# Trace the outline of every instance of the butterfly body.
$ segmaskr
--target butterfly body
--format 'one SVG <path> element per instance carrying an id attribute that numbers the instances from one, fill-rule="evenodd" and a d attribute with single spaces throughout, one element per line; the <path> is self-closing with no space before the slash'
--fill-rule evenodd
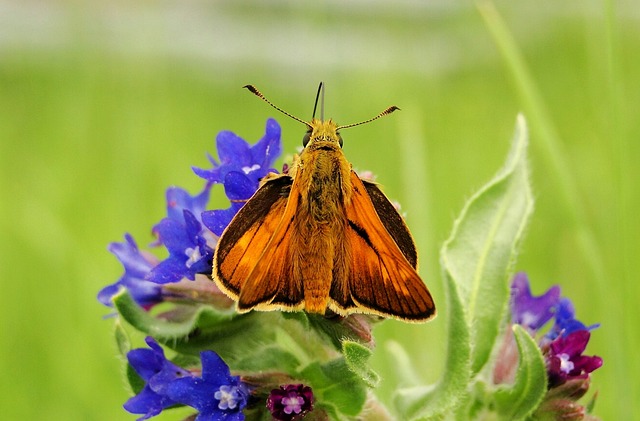
<path id="1" fill-rule="evenodd" d="M 417 273 L 417 255 L 412 237 L 398 212 L 375 184 L 360 179 L 344 156 L 339 128 L 332 120 L 324 121 L 312 119 L 304 143 L 305 147 L 286 174 L 271 174 L 263 179 L 260 187 L 233 219 L 219 239 L 213 262 L 213 277 L 220 289 L 237 302 L 238 311 L 263 310 L 306 311 L 310 313 L 326 314 L 327 309 L 344 316 L 355 313 L 366 313 L 416 322 L 428 320 L 435 315 L 435 306 L 428 290 Z"/>

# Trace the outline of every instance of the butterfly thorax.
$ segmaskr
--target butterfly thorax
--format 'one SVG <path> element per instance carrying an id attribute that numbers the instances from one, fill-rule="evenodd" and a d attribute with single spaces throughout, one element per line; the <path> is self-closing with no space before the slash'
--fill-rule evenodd
<path id="1" fill-rule="evenodd" d="M 331 119 L 325 122 L 313 119 L 312 124 L 313 129 L 308 143 L 300 156 L 296 170 L 295 181 L 300 188 L 295 190 L 301 192 L 301 208 L 308 210 L 311 220 L 321 224 L 331 223 L 339 216 L 343 214 L 341 207 L 350 201 L 351 187 L 350 176 L 351 166 L 343 154 L 336 125 Z"/>

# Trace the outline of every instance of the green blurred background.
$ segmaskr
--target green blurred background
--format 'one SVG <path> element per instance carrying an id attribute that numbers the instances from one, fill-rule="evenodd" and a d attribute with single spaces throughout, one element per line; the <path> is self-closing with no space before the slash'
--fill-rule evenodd
<path id="1" fill-rule="evenodd" d="M 319 80 L 327 82 L 326 113 L 342 124 L 363 120 L 394 104 L 404 110 L 388 118 L 343 133 L 346 155 L 357 169 L 373 171 L 389 196 L 401 202 L 421 252 L 421 272 L 438 301 L 444 302 L 437 254 L 466 198 L 494 174 L 505 158 L 518 111 L 525 112 L 531 127 L 530 161 L 537 205 L 515 269 L 528 271 L 536 294 L 558 282 L 575 303 L 579 318 L 588 324 L 600 322 L 603 326 L 594 332 L 587 353 L 603 356 L 605 366 L 593 375 L 592 389 L 600 392 L 594 412 L 605 420 L 630 419 L 639 412 L 638 301 L 640 295 L 637 241 L 640 236 L 638 178 L 640 119 L 640 4 L 633 1 L 544 2 L 529 0 L 489 2 L 415 1 L 296 2 L 292 1 L 93 1 L 0 1 L 0 271 L 2 282 L 0 297 L 0 412 L 2 419 L 94 420 L 135 419 L 120 407 L 127 397 L 113 336 L 113 321 L 101 319 L 108 311 L 94 299 L 99 288 L 118 279 L 123 269 L 105 247 L 130 231 L 142 246 L 152 241 L 149 228 L 165 215 L 164 189 L 173 183 L 197 192 L 203 184 L 189 167 L 207 165 L 205 152 L 215 154 L 215 133 L 227 128 L 253 142 L 262 135 L 266 117 L 275 116 L 282 123 L 286 150 L 292 154 L 301 143 L 304 127 L 280 115 L 239 87 L 252 82 L 284 110 L 308 119 Z M 437 380 L 443 364 L 446 308 L 440 307 L 440 317 L 430 324 L 415 326 L 389 320 L 377 329 L 376 367 L 386 378 L 377 393 L 387 403 L 394 388 L 404 380 L 396 377 L 388 340 L 402 342 L 413 359 L 416 375 L 424 381 Z M 168 412 L 158 419 L 177 420 L 179 414 Z M 221 192 L 216 192 L 217 205 L 224 206 Z"/>

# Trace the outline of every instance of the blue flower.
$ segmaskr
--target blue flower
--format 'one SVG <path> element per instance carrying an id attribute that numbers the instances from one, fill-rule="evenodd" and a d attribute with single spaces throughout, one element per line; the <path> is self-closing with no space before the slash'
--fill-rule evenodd
<path id="1" fill-rule="evenodd" d="M 205 186 L 202 192 L 195 196 L 191 196 L 187 191 L 179 187 L 172 187 L 168 188 L 166 193 L 167 209 L 168 218 L 180 222 L 185 223 L 183 215 L 183 210 L 188 210 L 195 216 L 198 221 L 201 221 L 201 214 L 204 211 L 209 200 L 210 192 L 212 183 L 208 182 Z"/>
<path id="2" fill-rule="evenodd" d="M 173 283 L 185 278 L 194 280 L 197 273 L 210 274 L 212 270 L 213 247 L 209 246 L 201 224 L 189 210 L 183 209 L 184 224 L 169 218 L 164 219 L 154 227 L 154 231 L 160 243 L 164 244 L 170 255 L 148 273 L 146 279 L 159 284 Z"/>
<path id="3" fill-rule="evenodd" d="M 224 184 L 225 192 L 232 204 L 228 209 L 203 212 L 202 223 L 215 234 L 219 236 L 237 212 L 259 187 L 259 181 L 270 172 L 278 172 L 272 166 L 281 153 L 281 128 L 274 119 L 268 119 L 266 124 L 265 135 L 253 146 L 232 132 L 224 131 L 217 136 L 217 147 L 220 164 L 212 156 L 208 156 L 213 166 L 212 169 L 193 168 L 195 173 L 212 183 Z"/>
<path id="4" fill-rule="evenodd" d="M 256 183 L 269 172 L 276 171 L 270 168 L 281 153 L 281 128 L 274 119 L 268 119 L 266 124 L 265 135 L 253 146 L 232 132 L 228 131 L 221 131 L 216 138 L 217 148 L 220 164 L 212 156 L 208 156 L 213 168 L 207 170 L 193 167 L 194 172 L 201 177 L 213 183 L 224 183 L 227 173 L 234 171 L 245 174 L 248 178 Z"/>
<path id="5" fill-rule="evenodd" d="M 190 406 L 200 411 L 195 421 L 215 421 L 219 420 L 238 421 L 244 420 L 243 409 L 246 405 L 249 394 L 249 388 L 236 376 L 231 376 L 229 368 L 221 358 L 214 351 L 205 351 L 201 353 L 202 369 L 202 377 L 185 377 L 171 381 L 166 390 L 167 396 L 173 400 Z"/>
<path id="6" fill-rule="evenodd" d="M 548 339 L 553 340 L 560 336 L 565 337 L 570 334 L 577 331 L 590 331 L 600 326 L 597 324 L 587 326 L 575 318 L 575 309 L 569 298 L 562 298 L 559 303 L 555 316 L 555 322 L 553 327 L 546 336 Z"/>
<path id="7" fill-rule="evenodd" d="M 224 183 L 225 193 L 231 202 L 230 207 L 226 209 L 207 211 L 203 212 L 202 217 L 203 224 L 216 235 L 220 236 L 226 227 L 237 213 L 258 188 L 258 183 L 251 180 L 245 175 L 236 171 L 232 171 L 226 174 Z"/>
<path id="8" fill-rule="evenodd" d="M 148 253 L 140 252 L 136 243 L 130 234 L 125 234 L 125 242 L 120 243 L 116 242 L 110 244 L 108 248 L 118 259 L 124 266 L 125 272 L 121 278 L 115 283 L 107 286 L 98 293 L 98 300 L 105 305 L 109 306 L 113 305 L 111 299 L 122 287 L 126 288 L 137 303 L 143 307 L 148 309 L 153 305 L 162 301 L 163 297 L 161 286 L 155 283 L 145 280 L 146 275 L 158 264 L 157 258 Z"/>
<path id="9" fill-rule="evenodd" d="M 512 322 L 527 327 L 532 330 L 536 331 L 551 319 L 554 315 L 560 299 L 560 287 L 556 285 L 540 296 L 532 296 L 528 279 L 526 273 L 517 273 L 514 278 L 511 287 L 511 300 Z"/>
<path id="10" fill-rule="evenodd" d="M 163 244 L 169 252 L 169 257 L 156 266 L 147 274 L 146 279 L 159 284 L 173 283 L 185 278 L 194 280 L 197 273 L 210 274 L 212 270 L 213 244 L 215 240 L 212 233 L 201 225 L 201 216 L 209 199 L 209 194 L 212 183 L 208 182 L 200 194 L 191 197 L 184 189 L 174 187 L 167 190 L 167 209 L 168 217 L 160 221 L 153 229 L 159 244 Z"/>
<path id="11" fill-rule="evenodd" d="M 164 409 L 179 403 L 167 397 L 166 390 L 169 384 L 176 379 L 192 376 L 190 372 L 174 364 L 167 360 L 161 347 L 153 338 L 147 337 L 146 342 L 151 349 L 141 348 L 128 352 L 127 358 L 131 366 L 145 382 L 144 388 L 135 396 L 129 399 L 124 405 L 124 409 L 135 414 L 145 414 L 137 420 L 144 420 L 159 414 Z"/>

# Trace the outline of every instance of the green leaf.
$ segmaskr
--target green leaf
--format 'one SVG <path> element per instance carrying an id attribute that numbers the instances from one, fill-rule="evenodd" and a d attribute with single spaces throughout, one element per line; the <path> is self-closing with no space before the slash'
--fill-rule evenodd
<path id="1" fill-rule="evenodd" d="M 350 370 L 364 381 L 369 387 L 374 388 L 377 386 L 380 380 L 379 375 L 369 367 L 368 361 L 372 354 L 372 351 L 368 348 L 356 342 L 344 340 L 342 346 L 343 354 L 347 365 Z"/>
<path id="2" fill-rule="evenodd" d="M 250 372 L 261 372 L 266 368 L 283 370 L 288 373 L 293 373 L 298 369 L 300 364 L 297 358 L 292 354 L 275 345 L 270 346 L 265 346 L 261 347 L 250 354 L 237 361 L 234 365 L 234 369 Z"/>
<path id="3" fill-rule="evenodd" d="M 115 307 L 124 320 L 140 331 L 154 337 L 159 340 L 170 340 L 188 335 L 192 331 L 199 325 L 214 325 L 216 320 L 221 322 L 232 319 L 233 314 L 214 311 L 212 307 L 201 306 L 199 307 L 191 307 L 196 310 L 191 312 L 190 317 L 183 314 L 179 321 L 170 321 L 155 317 L 138 305 L 125 288 L 113 297 L 113 302 Z"/>
<path id="4" fill-rule="evenodd" d="M 137 394 L 143 389 L 145 385 L 145 381 L 142 379 L 128 362 L 126 362 L 125 370 L 126 372 L 126 377 L 130 386 L 131 390 L 133 394 Z"/>
<path id="5" fill-rule="evenodd" d="M 114 335 L 116 340 L 117 347 L 121 356 L 126 357 L 127 353 L 131 350 L 131 343 L 129 337 L 127 333 L 122 325 L 121 321 L 118 319 L 115 323 Z"/>
<path id="6" fill-rule="evenodd" d="M 308 380 L 317 402 L 317 406 L 326 410 L 333 415 L 333 419 L 337 418 L 341 420 L 345 416 L 356 416 L 360 413 L 365 403 L 367 396 L 367 389 L 364 383 L 349 367 L 344 358 L 341 357 L 324 364 L 316 362 L 312 363 L 303 369 L 300 374 L 303 378 Z"/>
<path id="7" fill-rule="evenodd" d="M 178 318 L 175 310 L 170 314 L 178 320 L 168 320 L 151 315 L 137 304 L 127 292 L 123 291 L 115 296 L 113 302 L 123 319 L 142 332 L 152 336 L 160 342 L 180 353 L 197 355 L 204 349 L 215 350 L 229 365 L 263 348 L 267 344 L 275 342 L 276 330 L 280 329 L 281 315 L 276 312 L 262 313 L 253 312 L 245 314 L 239 314 L 232 312 L 221 312 L 210 306 L 205 305 L 186 307 Z M 277 367 L 265 367 L 265 369 L 274 369 Z M 288 361 L 283 363 L 288 366 Z"/>
<path id="8" fill-rule="evenodd" d="M 515 420 L 523 419 L 530 415 L 538 406 L 547 392 L 547 377 L 544 359 L 538 346 L 533 338 L 519 325 L 513 325 L 513 331 L 519 354 L 519 363 L 514 384 L 509 386 L 504 386 L 497 389 L 494 395 L 497 412 L 506 419 Z"/>
<path id="9" fill-rule="evenodd" d="M 447 360 L 442 378 L 434 385 L 399 389 L 394 402 L 403 419 L 440 419 L 450 415 L 455 406 L 472 402 L 467 388 L 473 377 L 487 362 L 499 332 L 500 324 L 508 302 L 509 292 L 507 280 L 520 238 L 532 209 L 533 202 L 529 186 L 526 157 L 527 139 L 524 117 L 519 116 L 511 150 L 504 166 L 494 178 L 469 199 L 455 223 L 452 233 L 441 249 L 441 260 L 447 297 L 448 323 L 448 347 Z"/>
<path id="10" fill-rule="evenodd" d="M 446 271 L 445 273 L 445 289 L 447 298 L 448 318 L 448 346 L 447 359 L 442 377 L 436 385 L 421 386 L 399 389 L 393 402 L 404 420 L 419 419 L 443 419 L 465 394 L 470 378 L 470 356 L 471 352 L 469 330 L 462 301 L 456 284 Z"/>
<path id="11" fill-rule="evenodd" d="M 503 167 L 494 178 L 469 199 L 455 224 L 451 237 L 445 242 L 441 255 L 443 268 L 458 287 L 461 299 L 466 305 L 467 325 L 471 328 L 472 358 L 471 367 L 473 375 L 478 373 L 488 360 L 499 333 L 500 323 L 506 310 L 509 296 L 508 280 L 519 243 L 533 208 L 526 155 L 528 141 L 525 119 L 520 115 L 517 120 L 516 130 L 509 155 Z"/>

